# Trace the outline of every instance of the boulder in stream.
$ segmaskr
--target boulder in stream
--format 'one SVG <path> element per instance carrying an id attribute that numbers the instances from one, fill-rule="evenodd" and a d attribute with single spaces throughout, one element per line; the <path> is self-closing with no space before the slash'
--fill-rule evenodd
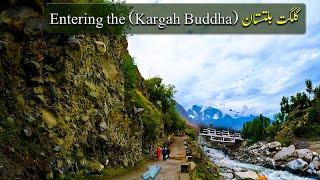
<path id="1" fill-rule="evenodd" d="M 258 179 L 258 174 L 256 172 L 252 171 L 248 171 L 244 172 L 235 172 L 235 175 L 237 179 L 247 179 L 254 180 Z"/>
<path id="2" fill-rule="evenodd" d="M 226 179 L 233 179 L 233 177 L 234 177 L 232 173 L 220 173 L 221 177 L 222 176 Z"/>
<path id="3" fill-rule="evenodd" d="M 275 168 L 275 164 L 276 164 L 274 159 L 267 157 L 262 159 L 263 162 L 263 166 L 270 168 L 276 169 Z"/>
<path id="4" fill-rule="evenodd" d="M 286 164 L 286 166 L 285 166 L 288 171 L 293 172 L 299 171 L 303 171 L 307 170 L 308 166 L 308 163 L 303 160 L 299 158 L 300 159 L 297 159 L 293 160 Z"/>
<path id="5" fill-rule="evenodd" d="M 283 148 L 283 149 L 278 152 L 274 155 L 274 160 L 276 161 L 281 160 L 285 160 L 290 157 L 294 156 L 295 152 L 295 148 L 294 145 L 291 145 L 291 146 Z"/>
<path id="6" fill-rule="evenodd" d="M 314 170 L 320 170 L 320 162 L 318 161 L 312 161 L 311 163 L 310 161 L 309 168 L 309 169 Z"/>
<path id="7" fill-rule="evenodd" d="M 298 149 L 300 150 L 296 150 L 296 152 L 299 158 L 300 158 L 308 162 L 311 162 L 312 160 L 313 154 L 311 150 L 307 149 Z"/>

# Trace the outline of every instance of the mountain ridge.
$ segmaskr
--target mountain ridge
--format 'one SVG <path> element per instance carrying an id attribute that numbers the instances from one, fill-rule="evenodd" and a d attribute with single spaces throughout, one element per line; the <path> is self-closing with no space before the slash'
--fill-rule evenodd
<path id="1" fill-rule="evenodd" d="M 191 108 L 186 110 L 183 106 L 178 103 L 176 103 L 176 109 L 180 114 L 183 117 L 187 120 L 192 124 L 199 125 L 204 125 L 206 126 L 213 125 L 213 127 L 230 129 L 238 131 L 242 129 L 244 123 L 245 123 L 252 120 L 257 116 L 251 114 L 249 115 L 243 115 L 239 113 L 234 114 L 236 115 L 231 115 L 217 108 L 214 108 L 210 106 L 197 105 L 193 105 Z M 231 109 L 230 110 L 230 111 L 235 112 L 237 112 Z"/>

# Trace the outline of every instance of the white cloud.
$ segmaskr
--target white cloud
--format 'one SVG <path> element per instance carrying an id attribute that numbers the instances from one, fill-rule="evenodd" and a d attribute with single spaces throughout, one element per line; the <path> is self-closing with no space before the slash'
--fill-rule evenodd
<path id="1" fill-rule="evenodd" d="M 320 43 L 320 32 L 316 29 L 320 29 L 320 19 L 317 15 L 318 11 L 315 7 L 320 7 L 320 1 L 314 0 L 312 1 L 304 1 L 307 6 L 307 33 L 303 35 L 136 35 L 129 37 L 129 53 L 134 56 L 142 75 L 146 78 L 158 75 L 163 78 L 165 83 L 174 84 L 178 92 L 176 95 L 177 100 L 187 107 L 189 107 L 194 104 L 200 104 L 211 105 L 220 108 L 233 109 L 240 110 L 244 107 L 248 107 L 248 112 L 263 113 L 269 115 L 279 110 L 279 102 L 282 96 L 288 96 L 304 89 L 304 80 L 309 77 L 315 82 L 320 83 L 320 72 L 315 70 L 320 68 L 320 51 L 319 47 Z M 244 1 L 247 2 L 261 2 L 259 1 Z M 176 2 L 186 2 L 184 1 L 173 1 Z"/>

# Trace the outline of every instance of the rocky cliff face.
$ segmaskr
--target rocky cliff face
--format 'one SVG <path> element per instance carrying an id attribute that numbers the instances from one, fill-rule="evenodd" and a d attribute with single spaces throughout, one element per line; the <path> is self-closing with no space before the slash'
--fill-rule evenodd
<path id="1" fill-rule="evenodd" d="M 133 166 L 143 158 L 143 138 L 144 128 L 138 113 L 133 113 L 135 107 L 125 102 L 124 75 L 122 68 L 123 56 L 128 54 L 126 36 L 90 35 L 63 35 L 47 34 L 43 29 L 43 20 L 40 14 L 30 7 L 17 6 L 1 12 L 0 19 L 0 146 L 0 176 L 8 178 L 19 178 L 35 176 L 45 178 L 57 177 L 67 172 L 74 173 L 100 173 L 105 166 Z M 140 75 L 139 82 L 143 81 Z"/>

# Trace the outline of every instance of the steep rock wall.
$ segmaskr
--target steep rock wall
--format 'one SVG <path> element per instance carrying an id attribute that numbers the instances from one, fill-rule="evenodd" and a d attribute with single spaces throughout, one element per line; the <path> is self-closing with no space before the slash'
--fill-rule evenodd
<path id="1" fill-rule="evenodd" d="M 139 115 L 133 112 L 134 106 L 125 102 L 124 75 L 122 71 L 122 57 L 128 54 L 126 36 L 90 35 L 65 35 L 49 34 L 44 31 L 43 20 L 40 14 L 30 7 L 17 6 L 1 12 L 0 19 L 0 146 L 0 177 L 13 178 L 33 177 L 54 178 L 67 172 L 76 173 L 100 173 L 105 166 L 133 166 L 143 158 L 143 136 L 144 128 Z M 139 80 L 141 85 L 142 76 Z"/>

